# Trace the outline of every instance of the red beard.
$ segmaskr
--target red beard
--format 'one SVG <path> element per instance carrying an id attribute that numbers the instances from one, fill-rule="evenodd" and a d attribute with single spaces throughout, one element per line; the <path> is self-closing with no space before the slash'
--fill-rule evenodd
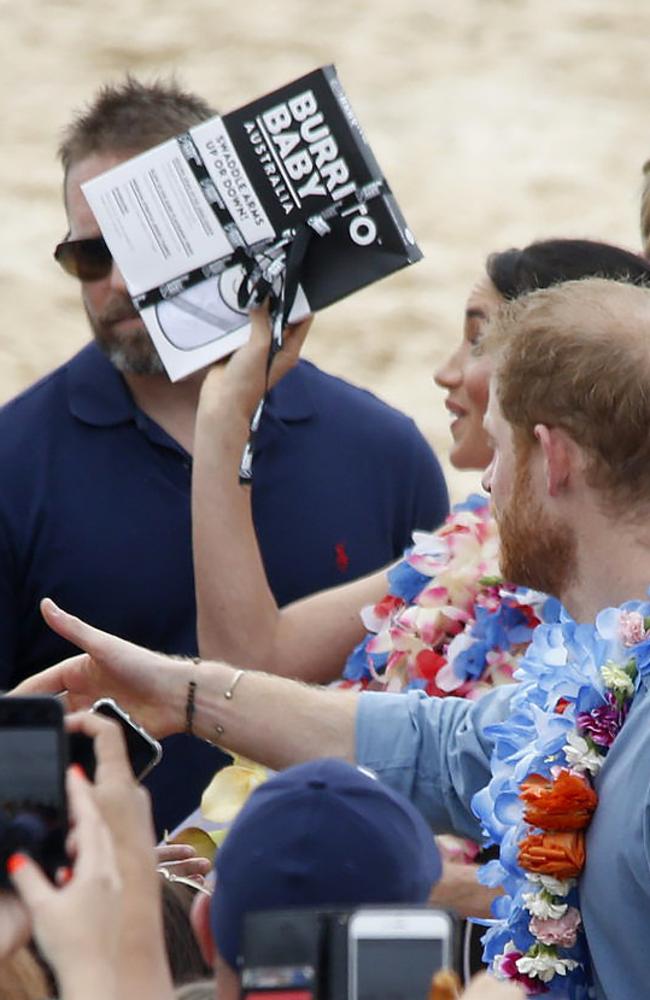
<path id="1" fill-rule="evenodd" d="M 529 587 L 560 598 L 575 575 L 577 562 L 575 533 L 571 527 L 552 518 L 543 508 L 532 489 L 528 455 L 519 453 L 516 457 L 516 466 L 513 486 L 509 499 L 502 509 L 495 512 L 500 538 L 500 566 L 504 579 L 510 583 Z"/>

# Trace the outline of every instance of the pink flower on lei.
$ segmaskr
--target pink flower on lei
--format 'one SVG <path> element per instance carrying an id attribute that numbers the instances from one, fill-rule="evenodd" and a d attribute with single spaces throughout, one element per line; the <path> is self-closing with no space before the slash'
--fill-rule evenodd
<path id="1" fill-rule="evenodd" d="M 620 637 L 624 645 L 628 647 L 635 645 L 643 641 L 647 637 L 647 633 L 643 616 L 637 612 L 633 611 L 621 611 L 619 619 L 619 623 Z"/>
<path id="2" fill-rule="evenodd" d="M 576 944 L 577 931 L 581 923 L 581 917 L 579 911 L 573 907 L 568 907 L 564 915 L 556 919 L 533 917 L 529 926 L 532 934 L 545 945 L 552 945 L 565 948 L 571 948 Z"/>

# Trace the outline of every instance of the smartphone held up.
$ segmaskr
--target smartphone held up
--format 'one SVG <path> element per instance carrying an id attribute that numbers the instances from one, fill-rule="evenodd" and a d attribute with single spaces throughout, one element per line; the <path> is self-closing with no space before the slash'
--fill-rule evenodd
<path id="1" fill-rule="evenodd" d="M 13 853 L 20 851 L 33 857 L 50 878 L 54 880 L 57 870 L 68 863 L 65 848 L 68 824 L 65 776 L 68 758 L 62 706 L 55 697 L 0 697 L 0 888 L 8 888 L 7 861 Z"/>
<path id="2" fill-rule="evenodd" d="M 392 998 L 428 998 L 434 974 L 439 970 L 452 968 L 455 930 L 452 918 L 446 911 L 424 908 L 362 908 L 353 914 L 348 923 L 348 1000 L 388 1000 Z"/>
<path id="3" fill-rule="evenodd" d="M 160 743 L 152 737 L 140 726 L 111 698 L 102 698 L 93 704 L 91 712 L 102 715 L 116 722 L 121 728 L 130 764 L 137 781 L 142 781 L 161 760 L 163 751 Z M 95 758 L 93 740 L 82 733 L 70 733 L 69 738 L 69 753 L 70 763 L 76 763 L 81 766 L 89 780 L 93 780 L 95 771 Z"/>

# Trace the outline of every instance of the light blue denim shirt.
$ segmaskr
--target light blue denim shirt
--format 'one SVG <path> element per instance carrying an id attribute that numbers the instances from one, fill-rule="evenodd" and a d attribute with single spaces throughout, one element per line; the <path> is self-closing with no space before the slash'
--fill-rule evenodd
<path id="1" fill-rule="evenodd" d="M 650 995 L 650 697 L 643 681 L 624 727 L 611 750 L 596 782 L 600 802 L 587 835 L 587 862 L 580 884 L 581 909 L 592 960 L 598 1000 L 637 1000 Z M 381 779 L 410 798 L 438 832 L 452 832 L 478 839 L 481 833 L 469 805 L 473 794 L 489 782 L 491 743 L 483 734 L 485 727 L 506 717 L 514 686 L 497 688 L 479 701 L 428 698 L 419 691 L 396 695 L 367 693 L 360 697 L 356 737 L 358 763 L 373 769 Z"/>

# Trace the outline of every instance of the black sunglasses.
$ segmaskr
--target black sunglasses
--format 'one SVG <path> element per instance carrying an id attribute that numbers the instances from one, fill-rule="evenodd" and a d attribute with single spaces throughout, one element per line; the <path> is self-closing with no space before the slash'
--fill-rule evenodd
<path id="1" fill-rule="evenodd" d="M 96 281 L 107 277 L 110 273 L 113 263 L 113 258 L 104 238 L 100 237 L 76 240 L 67 239 L 57 245 L 54 252 L 54 257 L 66 272 L 84 282 Z"/>

